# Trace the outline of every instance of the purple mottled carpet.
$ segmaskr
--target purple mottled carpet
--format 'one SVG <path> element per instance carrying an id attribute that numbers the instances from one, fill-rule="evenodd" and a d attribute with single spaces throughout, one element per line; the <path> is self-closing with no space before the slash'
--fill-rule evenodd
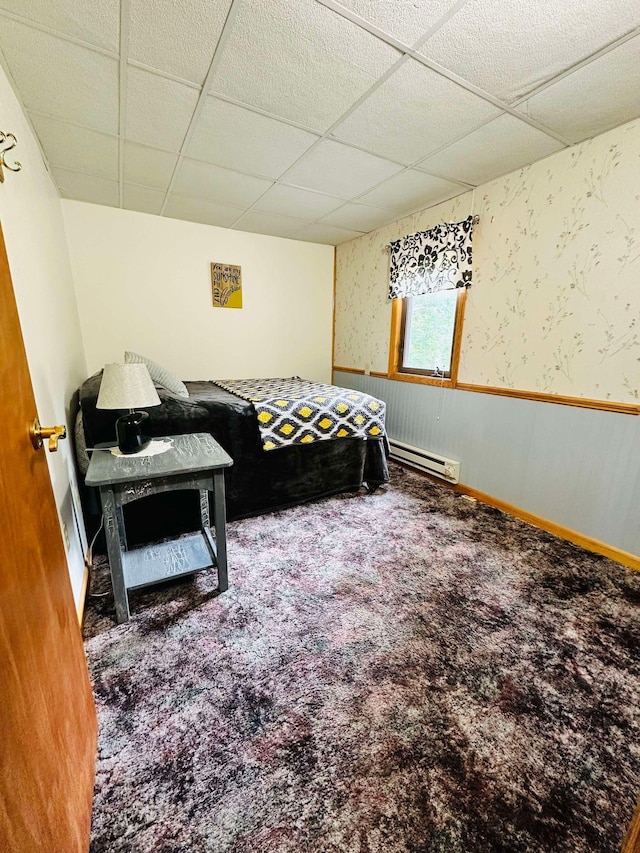
<path id="1" fill-rule="evenodd" d="M 346 495 L 229 525 L 230 591 L 218 597 L 212 572 L 131 596 L 132 622 L 115 626 L 111 598 L 93 600 L 86 617 L 86 647 L 98 709 L 100 732 L 91 851 L 98 853 L 478 853 L 484 851 L 568 853 L 618 852 L 640 788 L 640 575 L 584 551 L 395 465 L 390 486 L 373 494 Z M 104 561 L 94 585 L 106 584 Z"/>

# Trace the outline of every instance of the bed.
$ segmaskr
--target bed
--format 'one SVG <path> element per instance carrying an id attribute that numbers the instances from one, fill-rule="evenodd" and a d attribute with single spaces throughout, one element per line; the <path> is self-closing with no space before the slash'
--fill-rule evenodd
<path id="1" fill-rule="evenodd" d="M 227 517 L 232 520 L 276 510 L 366 485 L 371 492 L 388 480 L 387 456 L 388 446 L 384 428 L 384 403 L 366 395 L 333 386 L 320 386 L 297 378 L 285 380 L 201 381 L 185 382 L 189 397 L 180 397 L 155 383 L 162 404 L 151 408 L 144 429 L 151 438 L 193 432 L 209 432 L 234 460 L 234 466 L 226 471 Z M 168 536 L 198 527 L 199 515 L 197 492 L 179 492 L 153 496 L 126 506 L 127 526 L 132 544 L 158 537 L 158 529 Z M 101 371 L 85 381 L 79 391 L 79 408 L 75 431 L 78 466 L 82 481 L 88 464 L 88 451 L 98 443 L 114 441 L 117 412 L 95 408 L 102 375 Z M 87 488 L 82 499 L 88 516 L 99 517 L 98 498 Z M 286 394 L 262 395 L 264 382 L 277 382 Z M 350 418 L 338 422 L 337 413 L 350 403 Z M 307 410 L 315 407 L 308 417 L 309 426 L 299 424 Z M 297 387 L 311 394 L 308 407 L 303 394 L 296 394 Z M 351 393 L 353 401 L 338 402 Z M 296 431 L 291 441 L 281 437 Z M 318 406 L 327 405 L 324 415 Z M 270 433 L 266 427 L 277 425 Z"/>

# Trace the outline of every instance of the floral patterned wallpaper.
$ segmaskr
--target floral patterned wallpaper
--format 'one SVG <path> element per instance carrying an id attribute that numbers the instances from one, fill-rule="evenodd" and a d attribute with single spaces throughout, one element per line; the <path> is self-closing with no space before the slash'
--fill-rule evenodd
<path id="1" fill-rule="evenodd" d="M 468 292 L 459 375 L 459 382 L 617 402 L 640 403 L 640 119 L 483 185 L 451 200 L 337 247 L 335 365 L 387 372 L 391 306 L 387 296 L 389 258 L 383 247 L 392 239 L 476 212 L 481 219 L 474 233 L 474 285 Z"/>

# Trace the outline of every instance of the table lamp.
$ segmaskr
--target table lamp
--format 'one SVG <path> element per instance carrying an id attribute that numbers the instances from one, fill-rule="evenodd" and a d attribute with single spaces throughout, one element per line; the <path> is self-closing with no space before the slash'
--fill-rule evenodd
<path id="1" fill-rule="evenodd" d="M 148 444 L 149 438 L 142 436 L 141 425 L 149 416 L 147 412 L 137 411 L 141 407 L 148 407 L 160 405 L 161 401 L 153 384 L 146 365 L 134 363 L 130 364 L 112 363 L 105 365 L 97 401 L 96 408 L 119 410 L 128 409 L 129 413 L 118 418 L 116 422 L 116 434 L 118 447 L 123 454 L 131 454 L 140 450 Z"/>

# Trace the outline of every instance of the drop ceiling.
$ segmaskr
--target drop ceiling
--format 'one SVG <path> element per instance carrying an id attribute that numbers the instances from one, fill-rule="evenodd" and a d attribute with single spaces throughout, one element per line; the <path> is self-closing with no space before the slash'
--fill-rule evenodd
<path id="1" fill-rule="evenodd" d="M 63 197 L 253 232 L 331 244 L 343 242 L 640 116 L 640 2 L 633 0 L 333 0 L 0 0 L 0 59 L 31 122 L 52 175 Z"/>

